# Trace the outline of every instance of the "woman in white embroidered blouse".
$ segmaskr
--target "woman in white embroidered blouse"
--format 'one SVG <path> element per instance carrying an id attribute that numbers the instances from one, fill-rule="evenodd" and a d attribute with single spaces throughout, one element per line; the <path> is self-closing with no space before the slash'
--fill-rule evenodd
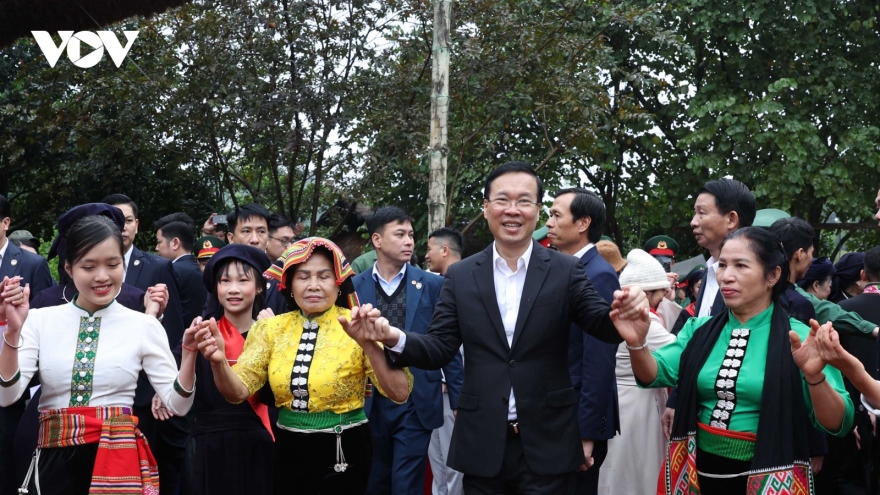
<path id="1" fill-rule="evenodd" d="M 66 262 L 64 268 L 73 280 L 79 293 L 69 304 L 28 311 L 29 288 L 20 286 L 20 279 L 4 279 L 0 295 L 0 328 L 3 332 L 3 343 L 0 352 L 0 406 L 11 404 L 23 394 L 31 378 L 39 371 L 42 385 L 40 432 L 37 454 L 35 485 L 40 487 L 40 493 L 86 494 L 95 483 L 107 488 L 111 485 L 123 485 L 132 473 L 140 477 L 145 493 L 158 484 L 154 463 L 130 412 L 139 371 L 145 371 L 152 385 L 173 414 L 184 415 L 191 408 L 193 398 L 195 354 L 184 352 L 179 374 L 162 325 L 154 318 L 128 309 L 115 302 L 124 277 L 122 241 L 118 227 L 105 217 L 93 216 L 79 219 L 70 230 L 66 239 Z M 132 459 L 146 462 L 150 467 L 146 474 L 133 462 L 123 468 L 109 467 L 95 460 L 104 450 L 117 461 L 123 453 L 102 448 L 101 427 L 111 428 L 130 438 L 139 451 Z M 183 338 L 194 347 L 191 333 Z"/>

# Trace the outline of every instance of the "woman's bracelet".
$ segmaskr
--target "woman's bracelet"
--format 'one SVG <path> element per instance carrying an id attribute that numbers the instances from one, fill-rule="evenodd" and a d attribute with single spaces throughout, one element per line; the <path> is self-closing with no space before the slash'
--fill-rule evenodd
<path id="1" fill-rule="evenodd" d="M 20 349 L 23 345 L 23 336 L 20 335 L 20 341 L 18 346 L 14 346 L 7 341 L 6 337 L 6 333 L 7 332 L 3 331 L 3 343 L 13 349 Z"/>
<path id="2" fill-rule="evenodd" d="M 181 345 L 184 350 L 186 350 L 195 353 L 199 352 L 198 351 L 197 349 L 193 349 L 186 346 L 182 344 Z"/>
<path id="3" fill-rule="evenodd" d="M 639 346 L 630 346 L 629 344 L 625 344 L 627 349 L 632 350 L 640 350 L 645 349 L 648 345 L 647 338 L 645 342 L 645 343 Z"/>
<path id="4" fill-rule="evenodd" d="M 811 382 L 806 379 L 806 377 L 804 377 L 804 381 L 810 386 L 816 386 L 820 384 L 826 380 L 826 376 L 824 373 L 821 379 L 820 379 L 816 382 Z"/>

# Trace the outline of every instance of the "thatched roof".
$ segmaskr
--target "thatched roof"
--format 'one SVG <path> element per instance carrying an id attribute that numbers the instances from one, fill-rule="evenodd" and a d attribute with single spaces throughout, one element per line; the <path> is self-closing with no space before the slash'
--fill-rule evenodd
<path id="1" fill-rule="evenodd" d="M 100 26 L 105 26 L 136 15 L 147 16 L 162 12 L 172 7 L 182 5 L 187 0 L 0 0 L 0 48 L 10 45 L 20 37 L 31 37 L 31 31 L 47 31 L 52 33 L 63 30 L 82 31 L 98 31 Z"/>

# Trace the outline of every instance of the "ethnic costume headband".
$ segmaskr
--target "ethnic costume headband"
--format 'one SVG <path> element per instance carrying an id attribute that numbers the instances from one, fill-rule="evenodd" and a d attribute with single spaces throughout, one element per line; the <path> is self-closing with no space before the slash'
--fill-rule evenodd
<path id="1" fill-rule="evenodd" d="M 295 265 L 306 262 L 311 256 L 316 248 L 322 247 L 329 251 L 333 260 L 334 272 L 336 285 L 348 292 L 347 301 L 350 307 L 358 306 L 359 302 L 357 296 L 349 279 L 355 275 L 342 250 L 334 243 L 327 239 L 319 237 L 309 237 L 296 242 L 286 249 L 281 258 L 284 263 L 280 266 L 276 263 L 263 273 L 266 279 L 273 279 L 278 281 L 278 290 L 286 289 L 286 275 L 289 269 Z M 342 285 L 349 280 L 350 289 Z"/>

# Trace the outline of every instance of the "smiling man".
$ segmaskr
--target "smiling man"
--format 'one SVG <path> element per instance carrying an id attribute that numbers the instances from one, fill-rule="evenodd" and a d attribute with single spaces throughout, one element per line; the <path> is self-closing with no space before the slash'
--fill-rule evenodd
<path id="1" fill-rule="evenodd" d="M 622 341 L 610 316 L 610 305 L 592 287 L 578 258 L 544 248 L 532 240 L 543 196 L 542 183 L 532 167 L 522 162 L 511 162 L 497 168 L 487 176 L 484 188 L 483 214 L 495 241 L 484 250 L 449 267 L 429 331 L 423 335 L 384 325 L 369 337 L 384 343 L 396 365 L 437 369 L 454 356 L 462 345 L 467 365 L 448 460 L 449 467 L 464 473 L 464 491 L 469 494 L 576 494 L 575 470 L 587 468 L 577 421 L 578 394 L 572 386 L 568 363 L 569 336 L 572 322 L 604 342 L 618 344 Z M 621 296 L 619 311 L 625 321 L 648 309 L 646 295 L 635 286 Z"/>
<path id="2" fill-rule="evenodd" d="M 403 404 L 397 404 L 378 393 L 367 399 L 365 410 L 369 418 L 373 447 L 373 461 L 367 495 L 406 495 L 421 492 L 424 482 L 428 449 L 432 431 L 444 424 L 440 371 L 411 368 L 414 382 L 410 400 Z M 430 324 L 443 279 L 409 264 L 414 248 L 413 219 L 401 208 L 386 206 L 377 209 L 366 222 L 377 257 L 372 269 L 358 274 L 353 280 L 360 302 L 373 304 L 393 325 L 417 333 L 425 333 Z M 447 388 L 447 395 L 451 410 L 455 408 L 462 381 L 462 357 L 457 353 L 443 367 Z"/>

